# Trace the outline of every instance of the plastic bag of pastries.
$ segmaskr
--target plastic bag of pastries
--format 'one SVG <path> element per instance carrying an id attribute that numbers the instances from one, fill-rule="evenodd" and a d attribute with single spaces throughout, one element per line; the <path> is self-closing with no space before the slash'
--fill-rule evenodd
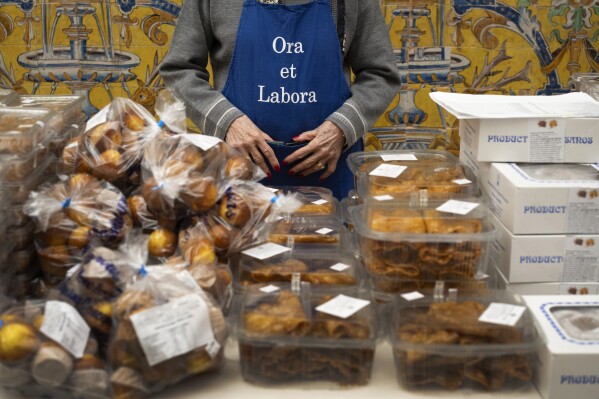
<path id="1" fill-rule="evenodd" d="M 221 223 L 229 228 L 229 253 L 236 253 L 245 247 L 265 241 L 268 234 L 266 227 L 268 222 L 276 220 L 282 215 L 294 212 L 301 204 L 296 194 L 279 194 L 259 183 L 235 180 L 230 182 L 224 191 L 217 208 L 218 219 L 213 218 L 213 221 Z"/>
<path id="2" fill-rule="evenodd" d="M 219 368 L 223 363 L 223 349 L 228 333 L 228 327 L 221 310 L 208 295 L 207 296 L 187 272 L 161 267 L 149 267 L 145 276 L 127 289 L 114 304 L 113 315 L 114 327 L 108 349 L 108 358 L 113 371 L 111 378 L 113 391 L 116 398 L 142 397 L 176 383 L 190 376 Z"/>
<path id="3" fill-rule="evenodd" d="M 7 389 L 16 391 L 25 397 L 90 398 L 110 398 L 110 376 L 105 363 L 101 359 L 98 350 L 98 344 L 85 321 L 77 311 L 69 303 L 53 300 L 45 301 L 29 301 L 23 305 L 17 305 L 5 310 L 0 317 L 0 385 Z"/>
<path id="4" fill-rule="evenodd" d="M 41 269 L 45 275 L 61 279 L 65 277 L 67 270 L 79 263 L 93 241 L 99 245 L 114 247 L 123 241 L 132 226 L 132 222 L 126 199 L 117 188 L 88 174 L 77 174 L 70 176 L 61 176 L 59 182 L 42 185 L 38 191 L 32 192 L 24 207 L 24 212 L 36 222 L 36 246 Z"/>

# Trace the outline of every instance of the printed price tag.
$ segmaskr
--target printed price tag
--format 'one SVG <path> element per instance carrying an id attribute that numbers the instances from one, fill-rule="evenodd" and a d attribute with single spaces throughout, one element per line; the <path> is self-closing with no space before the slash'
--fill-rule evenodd
<path id="1" fill-rule="evenodd" d="M 390 195 L 381 195 L 372 197 L 378 201 L 386 201 L 393 200 L 393 197 Z"/>
<path id="2" fill-rule="evenodd" d="M 381 157 L 385 162 L 392 161 L 417 161 L 417 157 L 412 153 L 408 153 L 410 154 L 385 154 L 381 155 Z"/>
<path id="3" fill-rule="evenodd" d="M 272 293 L 280 290 L 280 288 L 276 286 L 272 285 L 268 285 L 268 286 L 263 287 L 259 289 L 261 292 L 268 293 Z"/>
<path id="4" fill-rule="evenodd" d="M 372 176 L 379 176 L 383 177 L 396 178 L 407 169 L 407 166 L 388 164 L 383 163 L 369 173 Z"/>
<path id="5" fill-rule="evenodd" d="M 329 201 L 322 199 L 321 199 L 311 202 L 312 204 L 317 205 L 322 205 L 329 202 Z"/>
<path id="6" fill-rule="evenodd" d="M 341 294 L 316 308 L 317 311 L 345 319 L 349 317 L 370 304 L 370 301 L 346 296 Z"/>
<path id="7" fill-rule="evenodd" d="M 211 326 L 208 308 L 204 300 L 199 295 L 191 294 L 174 300 L 165 304 L 131 315 L 130 318 L 149 365 L 153 366 L 164 361 L 189 352 L 195 349 L 209 344 L 215 341 Z"/>
<path id="8" fill-rule="evenodd" d="M 335 230 L 328 228 L 322 228 L 316 231 L 317 234 L 326 235 Z"/>
<path id="9" fill-rule="evenodd" d="M 267 189 L 274 193 L 279 191 L 279 189 L 278 188 L 266 187 Z"/>
<path id="10" fill-rule="evenodd" d="M 341 263 L 337 263 L 331 266 L 330 265 L 330 269 L 341 272 L 346 270 L 350 268 L 350 266 L 346 264 Z"/>
<path id="11" fill-rule="evenodd" d="M 437 211 L 462 215 L 466 215 L 479 206 L 479 204 L 470 202 L 454 200 L 449 200 L 442 205 L 436 208 Z"/>
<path id="12" fill-rule="evenodd" d="M 424 295 L 417 291 L 413 291 L 415 292 L 405 293 L 407 294 L 402 294 L 401 297 L 408 301 L 412 301 L 420 299 L 425 297 Z"/>
<path id="13" fill-rule="evenodd" d="M 257 259 L 262 260 L 278 255 L 291 250 L 290 248 L 273 243 L 266 243 L 259 246 L 243 251 L 242 253 Z"/>
<path id="14" fill-rule="evenodd" d="M 501 303 L 491 303 L 479 318 L 479 321 L 494 324 L 513 326 L 517 324 L 526 309 L 524 306 L 513 305 Z"/>
<path id="15" fill-rule="evenodd" d="M 214 359 L 215 357 L 218 353 L 221 347 L 221 345 L 215 340 L 206 345 L 205 351 L 209 354 L 209 356 Z"/>
<path id="16" fill-rule="evenodd" d="M 202 134 L 183 134 L 183 137 L 196 146 L 200 148 L 205 151 L 210 149 L 221 142 L 223 142 L 219 138 Z"/>
<path id="17" fill-rule="evenodd" d="M 470 180 L 463 178 L 465 179 L 458 179 L 451 181 L 459 185 L 464 185 L 472 183 Z"/>
<path id="18" fill-rule="evenodd" d="M 44 318 L 40 331 L 45 335 L 59 344 L 76 358 L 82 358 L 87 344 L 90 332 L 90 328 L 74 307 L 64 302 L 56 301 L 48 301 L 45 306 Z"/>

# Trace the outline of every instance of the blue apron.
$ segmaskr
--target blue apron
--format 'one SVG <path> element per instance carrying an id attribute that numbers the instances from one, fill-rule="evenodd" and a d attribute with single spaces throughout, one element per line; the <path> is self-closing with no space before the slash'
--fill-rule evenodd
<path id="1" fill-rule="evenodd" d="M 353 176 L 347 165 L 346 157 L 352 152 L 363 150 L 362 139 L 343 153 L 338 161 L 336 171 L 321 183 L 319 179 L 322 172 L 317 172 L 304 178 L 297 176 L 289 176 L 288 172 L 295 164 L 285 166 L 281 163 L 286 157 L 308 143 L 297 144 L 291 139 L 304 132 L 317 128 L 351 96 L 343 71 L 339 41 L 335 28 L 329 0 L 314 0 L 309 3 L 297 5 L 264 4 L 254 0 L 244 0 L 234 52 L 223 94 L 229 101 L 243 112 L 263 131 L 276 141 L 269 143 L 281 164 L 281 172 L 272 171 L 272 178 L 264 182 L 270 185 L 321 186 L 329 188 L 338 199 L 344 198 L 353 186 Z"/>

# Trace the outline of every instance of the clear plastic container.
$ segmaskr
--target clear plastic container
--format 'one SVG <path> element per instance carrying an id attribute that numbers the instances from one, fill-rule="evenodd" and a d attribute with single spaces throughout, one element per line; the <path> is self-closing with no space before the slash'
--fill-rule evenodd
<path id="1" fill-rule="evenodd" d="M 238 270 L 238 277 L 236 287 L 237 291 L 242 291 L 245 287 L 256 284 L 263 284 L 285 282 L 291 282 L 294 275 L 301 281 L 309 283 L 315 286 L 355 286 L 359 284 L 359 273 L 360 269 L 354 254 L 340 251 L 324 250 L 315 247 L 311 249 L 305 247 L 301 249 L 293 249 L 266 259 L 257 259 L 243 253 L 240 258 Z"/>
<path id="2" fill-rule="evenodd" d="M 8 154 L 0 155 L 0 163 L 5 164 L 6 166 L 6 173 L 4 177 L 4 182 L 16 182 L 26 179 L 39 165 L 43 164 L 48 157 L 52 157 L 49 147 L 52 141 L 46 140 L 46 142 L 42 144 L 31 152 L 24 154 Z"/>
<path id="3" fill-rule="evenodd" d="M 270 224 L 267 228 L 269 232 L 268 237 L 268 241 L 282 245 L 297 248 L 301 248 L 307 246 L 313 248 L 320 248 L 332 250 L 340 248 L 348 248 L 351 243 L 350 233 L 340 219 L 328 217 L 305 217 L 303 218 L 284 218 Z"/>
<path id="4" fill-rule="evenodd" d="M 17 227 L 25 225 L 32 219 L 24 213 L 23 206 L 22 204 L 16 204 L 14 205 L 10 205 L 5 211 L 11 227 Z"/>
<path id="5" fill-rule="evenodd" d="M 21 101 L 17 108 L 34 109 L 42 109 L 50 111 L 53 116 L 49 122 L 51 126 L 56 132 L 60 132 L 73 123 L 74 123 L 81 117 L 83 113 L 84 97 L 75 95 L 54 95 L 50 96 L 36 95 L 26 95 L 21 97 Z"/>
<path id="6" fill-rule="evenodd" d="M 55 155 L 60 156 L 65 146 L 72 138 L 80 136 L 85 132 L 86 124 L 86 118 L 84 114 L 68 125 L 56 135 L 55 139 L 50 143 L 50 149 Z"/>
<path id="7" fill-rule="evenodd" d="M 441 206 L 446 207 L 455 200 L 431 200 L 413 203 L 397 200 L 383 201 L 369 200 L 364 204 L 351 208 L 352 219 L 355 225 L 362 257 L 368 279 L 372 289 L 376 291 L 391 293 L 416 288 L 431 287 L 437 279 L 447 281 L 458 287 L 477 286 L 485 281 L 481 278 L 487 271 L 488 246 L 495 235 L 495 228 L 489 219 L 487 207 L 476 198 L 466 197 L 459 200 L 458 204 L 471 204 L 476 207 L 464 215 L 436 210 Z"/>
<path id="8" fill-rule="evenodd" d="M 33 151 L 41 145 L 47 142 L 55 137 L 57 131 L 51 128 L 50 121 L 52 115 L 48 110 L 32 109 L 23 109 L 8 107 L 0 108 L 0 155 L 11 154 L 25 155 Z"/>
<path id="9" fill-rule="evenodd" d="M 18 181 L 4 183 L 3 187 L 13 204 L 17 205 L 22 204 L 26 201 L 31 191 L 35 190 L 42 182 L 44 182 L 50 171 L 49 167 L 56 159 L 52 156 L 45 158 L 43 162 L 38 165 L 36 169 L 32 171 L 29 175 L 22 180 Z"/>
<path id="10" fill-rule="evenodd" d="M 402 195 L 408 198 L 413 193 L 426 189 L 429 198 L 444 198 L 457 194 L 476 196 L 480 194 L 476 177 L 469 167 L 459 162 L 457 158 L 448 152 L 430 150 L 426 151 L 392 151 L 362 152 L 351 154 L 347 161 L 354 174 L 357 196 L 364 199 L 370 196 L 393 195 Z"/>
<path id="11" fill-rule="evenodd" d="M 569 87 L 576 91 L 586 93 L 599 102 L 599 73 L 576 73 L 571 76 L 569 83 Z"/>
<path id="12" fill-rule="evenodd" d="M 295 217 L 324 216 L 341 218 L 339 201 L 335 199 L 331 191 L 328 189 L 320 187 L 298 186 L 286 186 L 284 187 L 273 187 L 272 189 L 277 193 L 284 194 L 295 193 L 302 204 L 291 216 Z"/>
<path id="13" fill-rule="evenodd" d="M 20 101 L 20 98 L 18 93 L 12 90 L 11 90 L 0 88 L 0 106 L 11 106 L 18 105 Z"/>
<path id="14" fill-rule="evenodd" d="M 424 389 L 441 390 L 469 389 L 491 391 L 506 391 L 528 388 L 536 370 L 536 353 L 543 343 L 532 317 L 519 297 L 515 297 L 503 291 L 488 292 L 484 297 L 467 297 L 451 291 L 446 294 L 442 290 L 432 292 L 423 292 L 425 298 L 410 300 L 398 296 L 392 310 L 388 332 L 389 339 L 392 344 L 398 382 L 402 387 L 412 390 Z M 501 319 L 501 310 L 514 315 L 522 313 L 520 317 L 515 316 L 509 320 Z M 515 323 L 513 325 L 495 324 L 499 322 Z M 484 312 L 483 321 L 479 320 Z M 494 309 L 499 311 L 493 315 Z"/>
<path id="15" fill-rule="evenodd" d="M 292 291 L 288 285 L 279 285 L 280 289 L 269 293 L 254 289 L 248 290 L 242 300 L 238 323 L 238 336 L 242 377 L 249 382 L 265 385 L 272 385 L 291 382 L 322 381 L 331 381 L 344 385 L 366 385 L 370 379 L 377 337 L 375 312 L 370 303 L 345 319 L 315 310 L 321 305 L 340 295 L 338 291 L 307 289 L 303 284 L 300 291 Z M 369 301 L 369 295 L 355 291 L 341 291 L 344 296 Z"/>
<path id="16" fill-rule="evenodd" d="M 15 251 L 10 254 L 11 262 L 13 262 L 15 267 L 15 273 L 20 274 L 25 274 L 29 271 L 34 267 L 37 268 L 34 264 L 35 256 L 35 245 L 31 245 L 26 248 L 16 251 Z"/>

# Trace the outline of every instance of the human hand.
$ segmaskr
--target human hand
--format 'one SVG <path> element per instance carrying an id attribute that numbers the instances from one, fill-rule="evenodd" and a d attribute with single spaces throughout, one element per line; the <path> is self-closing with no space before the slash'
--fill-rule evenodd
<path id="1" fill-rule="evenodd" d="M 297 142 L 304 141 L 310 141 L 306 146 L 296 151 L 287 157 L 283 162 L 284 165 L 290 164 L 302 159 L 302 161 L 292 168 L 289 173 L 291 176 L 297 174 L 304 177 L 316 172 L 326 169 L 320 178 L 321 181 L 327 178 L 334 172 L 346 141 L 342 131 L 337 125 L 330 121 L 326 121 L 314 130 L 307 131 L 292 139 Z"/>
<path id="2" fill-rule="evenodd" d="M 260 130 L 248 117 L 244 115 L 234 120 L 227 132 L 225 142 L 235 148 L 248 158 L 258 165 L 267 175 L 270 179 L 271 175 L 266 159 L 275 171 L 279 171 L 280 167 L 279 163 L 273 151 L 266 141 L 273 141 L 273 139 L 265 133 Z"/>

